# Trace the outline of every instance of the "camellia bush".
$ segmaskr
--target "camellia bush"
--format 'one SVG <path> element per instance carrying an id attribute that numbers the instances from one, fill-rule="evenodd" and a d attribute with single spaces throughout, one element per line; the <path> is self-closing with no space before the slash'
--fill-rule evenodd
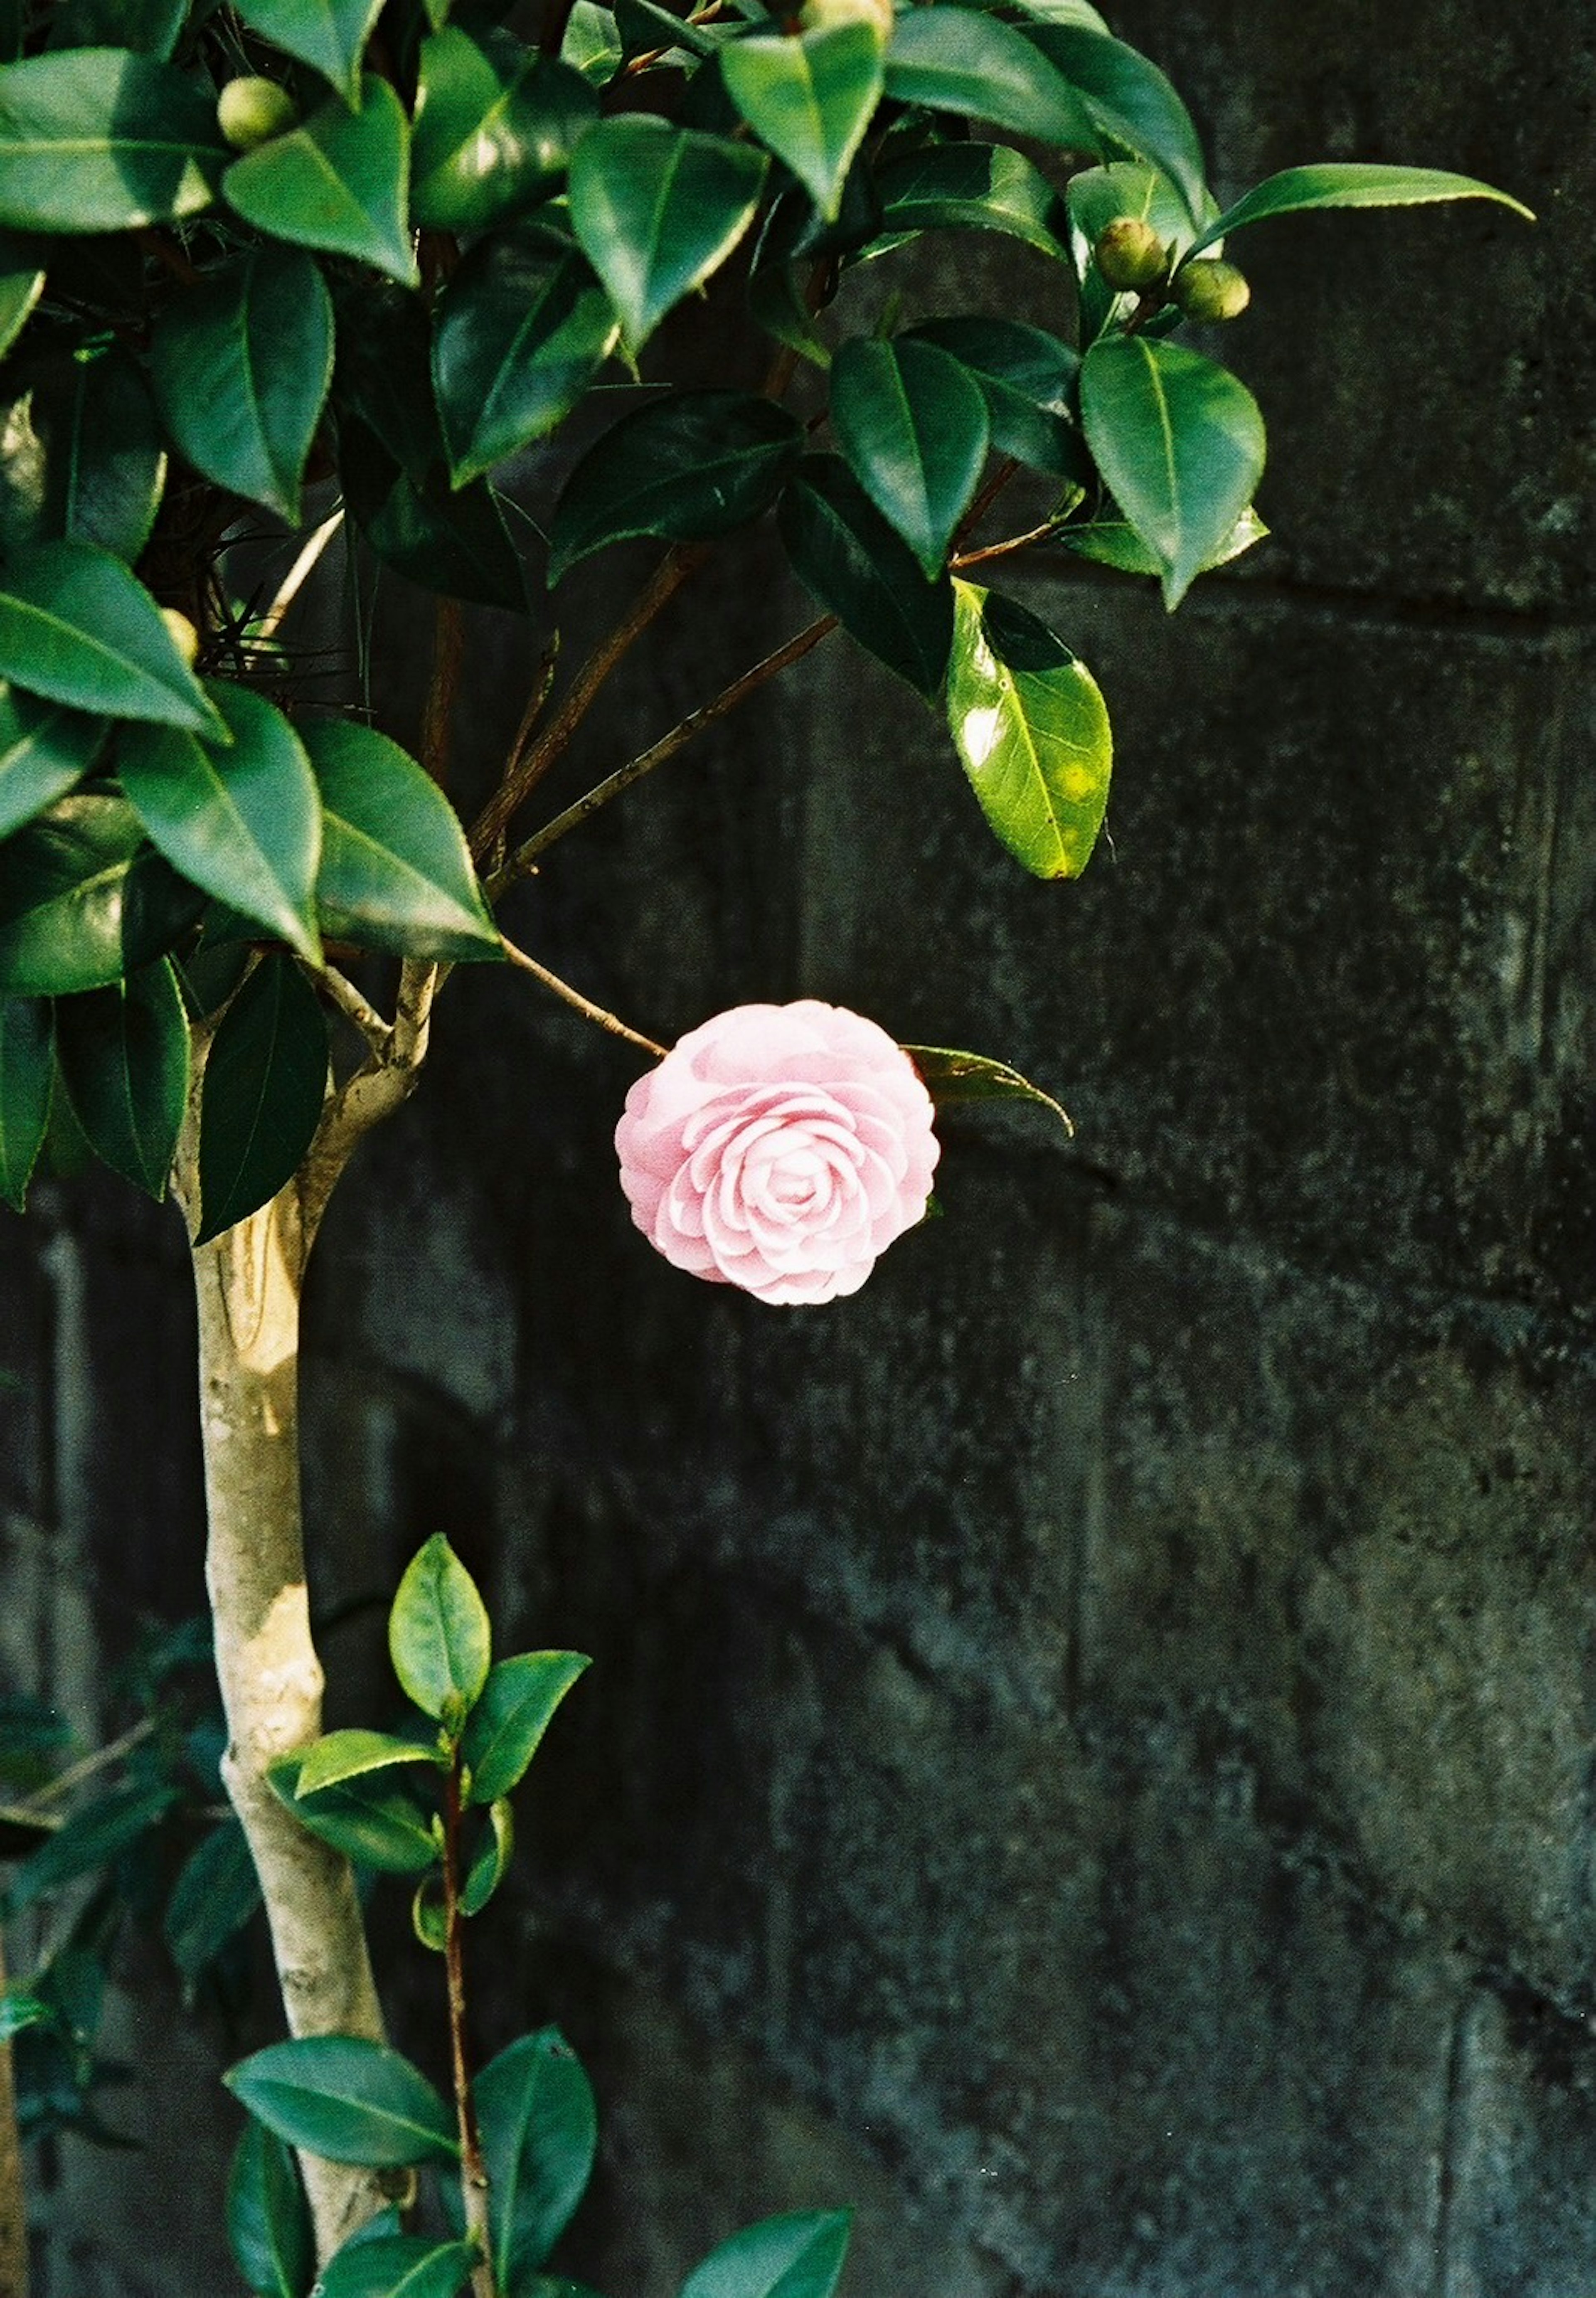
<path id="1" fill-rule="evenodd" d="M 94 1156 L 186 1220 L 195 1270 L 221 1774 L 236 1818 L 198 1843 L 166 1916 L 196 1967 L 264 1899 L 290 2033 L 229 2077 L 251 2119 L 227 2207 L 244 2280 L 276 2298 L 527 2298 L 564 2289 L 544 2269 L 591 2163 L 594 2107 L 580 2070 L 551 2031 L 466 2064 L 464 1934 L 509 1862 L 511 1793 L 583 1661 L 561 1651 L 493 1657 L 481 1598 L 441 1539 L 409 1566 L 390 1625 L 408 1724 L 324 1736 L 302 1547 L 296 1391 L 301 1286 L 328 1201 L 360 1141 L 411 1094 L 456 970 L 513 964 L 647 1057 L 616 1132 L 622 1180 L 641 1236 L 684 1271 L 786 1307 L 847 1294 L 929 1203 L 940 1101 L 1039 1093 L 991 1054 L 898 1045 L 875 1021 L 813 1000 L 714 1014 L 667 1052 L 507 938 L 495 912 L 550 849 L 839 628 L 943 717 L 972 821 L 1038 878 L 1070 880 L 1087 865 L 1110 791 L 1109 713 L 1068 639 L 996 586 L 1006 561 L 1069 552 L 1156 583 L 1172 610 L 1198 575 L 1257 543 L 1264 424 L 1208 333 L 1248 302 L 1236 253 L 1250 229 L 1299 211 L 1506 196 L 1454 174 L 1346 163 L 1293 167 L 1220 209 L 1190 115 L 1167 79 L 1082 0 L 807 0 L 795 16 L 757 1 L 546 0 L 541 22 L 484 0 L 12 0 L 0 23 L 0 1194 L 21 1211 L 34 1175 Z M 815 617 L 558 813 L 533 806 L 614 669 L 705 563 L 771 522 Z M 409 750 L 295 677 L 294 602 L 335 535 L 355 569 L 378 563 L 437 598 L 431 687 Z M 194 1796 L 161 1700 L 103 1764 L 42 1759 L 10 1905 L 82 1889 Z M 355 1871 L 414 1875 L 416 1930 L 444 1971 L 453 2101 L 386 2045 Z M 472 821 L 448 798 L 451 708 L 468 672 L 463 601 L 525 616 L 525 712 Z M 739 2235 L 688 2281 L 690 2298 L 829 2298 L 841 2268 L 846 2219 L 803 2213 Z M 937 283 L 940 235 L 1014 240 L 1050 264 L 1057 292 L 1034 317 L 951 306 Z M 72 1952 L 16 1977 L 4 2021 L 70 2087 L 85 2029 L 82 1926 Z M 653 571 L 581 661 L 557 660 L 564 578 L 616 542 L 657 544 Z"/>

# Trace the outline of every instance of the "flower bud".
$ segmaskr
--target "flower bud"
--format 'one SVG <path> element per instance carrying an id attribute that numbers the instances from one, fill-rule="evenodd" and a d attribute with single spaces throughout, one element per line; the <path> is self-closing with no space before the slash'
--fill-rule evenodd
<path id="1" fill-rule="evenodd" d="M 864 23 L 874 29 L 884 41 L 891 32 L 894 14 L 892 0 L 804 0 L 798 13 L 799 27 L 806 32 L 829 30 L 853 24 Z"/>
<path id="2" fill-rule="evenodd" d="M 199 632 L 190 618 L 177 608 L 167 607 L 161 609 L 161 618 L 174 646 L 188 667 L 192 668 L 198 658 L 201 642 Z"/>
<path id="3" fill-rule="evenodd" d="M 236 150 L 244 153 L 290 130 L 298 122 L 299 112 L 288 92 L 275 81 L 263 77 L 239 77 L 225 85 L 217 103 L 217 123 L 225 140 Z"/>
<path id="4" fill-rule="evenodd" d="M 1234 266 L 1220 259 L 1196 259 L 1184 267 L 1176 276 L 1172 285 L 1172 296 L 1184 316 L 1197 322 L 1217 322 L 1236 318 L 1249 306 L 1251 290 L 1246 278 Z"/>
<path id="5" fill-rule="evenodd" d="M 1095 243 L 1094 254 L 1098 269 L 1107 285 L 1116 291 L 1142 291 L 1155 285 L 1165 274 L 1169 253 L 1161 237 L 1144 219 L 1122 216 L 1108 225 Z"/>

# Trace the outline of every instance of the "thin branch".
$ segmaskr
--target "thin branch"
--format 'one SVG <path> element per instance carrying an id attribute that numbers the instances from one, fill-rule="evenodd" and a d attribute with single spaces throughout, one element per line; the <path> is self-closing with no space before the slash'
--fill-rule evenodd
<path id="1" fill-rule="evenodd" d="M 1009 456 L 1000 462 L 985 485 L 976 496 L 956 531 L 955 537 L 955 546 L 963 542 L 965 537 L 972 533 L 987 510 L 1016 475 L 1020 467 L 1016 459 Z"/>
<path id="2" fill-rule="evenodd" d="M 465 630 L 463 610 L 458 599 L 443 597 L 438 599 L 434 622 L 434 657 L 420 736 L 419 763 L 438 787 L 447 789 L 451 750 L 451 717 L 463 661 Z"/>
<path id="3" fill-rule="evenodd" d="M 1031 530 L 977 550 L 959 553 L 949 562 L 952 567 L 961 570 L 1013 553 L 1038 541 L 1046 540 L 1057 533 L 1060 522 L 1050 518 Z"/>
<path id="4" fill-rule="evenodd" d="M 442 1878 L 444 1899 L 446 1979 L 453 2086 L 461 2155 L 461 2188 L 465 2232 L 480 2253 L 471 2273 L 471 2298 L 496 2298 L 496 2285 L 491 2261 L 490 2187 L 470 2083 L 467 2043 L 467 2007 L 460 1881 L 461 1760 L 458 1746 L 454 1748 L 446 1789 Z"/>
<path id="5" fill-rule="evenodd" d="M 331 539 L 343 524 L 344 515 L 341 507 L 312 532 L 299 553 L 265 616 L 256 624 L 252 636 L 257 644 L 271 640 Z"/>
<path id="6" fill-rule="evenodd" d="M 511 963 L 532 975 L 568 1004 L 601 1028 L 658 1058 L 664 1058 L 668 1048 L 624 1025 L 616 1016 L 584 997 L 581 993 L 501 936 L 500 946 Z"/>
<path id="7" fill-rule="evenodd" d="M 156 1728 L 154 1718 L 145 1717 L 114 1740 L 92 1751 L 40 1786 L 28 1798 L 24 1808 L 37 1814 L 38 1806 L 59 1798 L 86 1779 L 115 1762 L 151 1738 Z"/>
<path id="8" fill-rule="evenodd" d="M 310 979 L 322 988 L 360 1033 L 379 1062 L 386 1059 L 393 1042 L 393 1029 L 368 1002 L 356 986 L 335 968 L 328 965 L 318 971 L 308 967 Z"/>
<path id="9" fill-rule="evenodd" d="M 307 1253 L 334 1188 L 356 1146 L 368 1132 L 402 1105 L 413 1091 L 427 1052 L 433 1002 L 448 969 L 432 961 L 407 959 L 402 966 L 394 1021 L 387 1050 L 380 1060 L 376 1054 L 328 1099 L 318 1130 L 301 1167 L 300 1193 Z"/>

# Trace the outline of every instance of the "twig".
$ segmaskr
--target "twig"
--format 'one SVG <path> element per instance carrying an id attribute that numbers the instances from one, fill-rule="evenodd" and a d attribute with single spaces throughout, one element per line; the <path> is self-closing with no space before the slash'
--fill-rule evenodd
<path id="1" fill-rule="evenodd" d="M 664 1058 L 668 1048 L 629 1028 L 612 1013 L 584 997 L 582 994 L 501 936 L 500 944 L 509 963 L 528 972 L 586 1018 L 610 1032 L 658 1058 Z"/>
<path id="2" fill-rule="evenodd" d="M 264 616 L 255 624 L 253 638 L 255 644 L 271 640 L 331 539 L 343 522 L 344 512 L 340 508 L 313 531 L 302 547 Z"/>
<path id="3" fill-rule="evenodd" d="M 434 657 L 420 736 L 419 761 L 429 776 L 441 788 L 448 788 L 451 745 L 451 717 L 463 659 L 465 628 L 462 607 L 457 599 L 440 597 L 434 618 Z"/>
<path id="4" fill-rule="evenodd" d="M 57 1832 L 67 1824 L 64 1815 L 36 1810 L 29 1804 L 15 1805 L 0 1805 L 0 1823 L 36 1830 L 48 1833 Z M 0 2285 L 0 2298 L 4 2298 L 4 2288 Z"/>
<path id="5" fill-rule="evenodd" d="M 446 969 L 431 961 L 408 958 L 402 965 L 394 1021 L 386 1051 L 380 1058 L 376 1054 L 329 1098 L 319 1127 L 300 1170 L 299 1188 L 302 1218 L 307 1239 L 312 1241 L 333 1191 L 356 1146 L 368 1132 L 402 1105 L 413 1091 L 427 1051 L 432 1005 Z"/>
<path id="6" fill-rule="evenodd" d="M 36 1810 L 38 1806 L 57 1799 L 87 1778 L 118 1760 L 150 1738 L 156 1728 L 154 1718 L 145 1717 L 112 1740 L 94 1750 L 46 1781 L 27 1799 L 27 1807 Z"/>
<path id="7" fill-rule="evenodd" d="M 381 1061 L 386 1058 L 393 1041 L 393 1029 L 369 1003 L 355 985 L 329 964 L 319 971 L 308 967 L 312 980 L 322 988 L 362 1035 L 372 1053 Z"/>
<path id="8" fill-rule="evenodd" d="M 466 2235 L 480 2253 L 471 2273 L 472 2298 L 496 2298 L 496 2285 L 491 2261 L 490 2187 L 470 2083 L 467 2046 L 467 2005 L 463 1948 L 463 1915 L 460 1889 L 461 1757 L 455 1747 L 446 1787 L 442 1879 L 444 1899 L 446 1980 L 453 2084 L 461 2153 L 461 2189 Z"/>
<path id="9" fill-rule="evenodd" d="M 976 496 L 958 527 L 954 537 L 955 547 L 972 532 L 986 511 L 1015 475 L 1020 467 L 1015 458 L 1008 457 L 1001 461 L 986 484 Z"/>
<path id="10" fill-rule="evenodd" d="M 949 563 L 952 567 L 961 570 L 1016 551 L 1033 543 L 1047 539 L 1057 532 L 1060 521 L 1049 519 L 1033 529 L 978 550 L 958 553 Z"/>

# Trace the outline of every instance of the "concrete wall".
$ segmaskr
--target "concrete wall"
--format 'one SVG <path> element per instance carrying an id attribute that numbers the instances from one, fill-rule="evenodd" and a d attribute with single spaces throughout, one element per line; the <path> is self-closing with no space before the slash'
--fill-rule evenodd
<path id="1" fill-rule="evenodd" d="M 1596 1242 L 1591 442 L 1592 28 L 1572 0 L 1503 12 L 1476 0 L 1302 0 L 1290 11 L 1128 0 L 1114 19 L 1192 94 L 1226 191 L 1303 157 L 1385 157 L 1477 171 L 1541 211 L 1537 232 L 1488 207 L 1276 224 L 1241 245 L 1256 302 L 1226 347 L 1263 401 L 1275 449 L 1261 504 L 1276 539 L 1166 621 L 1145 590 L 1067 569 L 1018 585 L 1095 666 L 1119 734 L 1112 845 L 1076 889 L 1031 885 L 985 839 L 943 739 L 868 662 L 829 649 L 551 860 L 511 930 L 662 1037 L 740 997 L 815 993 L 860 1006 L 903 1037 L 1001 1053 L 1067 1101 L 1078 1139 L 1000 1112 L 947 1123 L 941 1220 L 899 1244 L 856 1300 L 792 1316 L 690 1283 L 646 1252 L 609 1178 L 608 1139 L 633 1059 L 517 982 L 477 976 L 451 988 L 428 1086 L 335 1206 L 317 1279 L 310 1467 L 325 1597 L 383 1584 L 418 1539 L 444 1525 L 493 1587 L 507 1638 L 593 1652 L 525 1812 L 532 1890 L 484 1920 L 483 2039 L 555 2015 L 594 2066 L 609 2139 L 568 2263 L 615 2298 L 663 2298 L 690 2259 L 745 2217 L 812 2201 L 860 2202 L 857 2298 L 1574 2298 L 1596 2282 L 1592 1253 Z M 10 1542 L 32 1609 L 12 1641 L 82 1674 L 80 1608 L 189 1602 L 198 1542 L 176 1228 L 93 1194 L 60 1200 L 51 1244 L 4 1230 L 18 1362 L 59 1366 L 17 1404 Z M 802 611 L 770 558 L 676 615 L 674 649 L 630 673 L 585 761 L 600 770 L 701 698 L 690 649 L 737 669 Z M 530 664 L 500 624 L 460 726 L 485 747 L 513 722 Z M 70 2172 L 52 2200 L 65 2240 L 94 2221 Z"/>

